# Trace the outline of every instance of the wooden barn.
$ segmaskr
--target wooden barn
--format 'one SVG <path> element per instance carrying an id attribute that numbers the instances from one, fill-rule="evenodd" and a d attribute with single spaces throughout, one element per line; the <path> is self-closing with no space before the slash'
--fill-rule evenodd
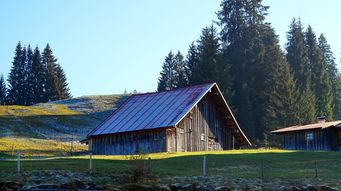
<path id="1" fill-rule="evenodd" d="M 317 123 L 299 126 L 294 126 L 280 129 L 270 132 L 273 134 L 280 135 L 283 137 L 283 141 L 282 148 L 292 150 L 336 150 L 341 151 L 341 121 L 326 122 L 325 118 L 319 118 Z"/>
<path id="2" fill-rule="evenodd" d="M 141 152 L 145 153 L 166 152 L 212 151 L 219 150 L 237 149 L 243 146 L 250 146 L 251 144 L 239 126 L 216 83 L 209 83 L 194 86 L 159 92 L 132 95 L 115 111 L 88 134 L 87 140 L 89 145 L 89 149 L 95 154 L 108 155 L 133 154 Z"/>

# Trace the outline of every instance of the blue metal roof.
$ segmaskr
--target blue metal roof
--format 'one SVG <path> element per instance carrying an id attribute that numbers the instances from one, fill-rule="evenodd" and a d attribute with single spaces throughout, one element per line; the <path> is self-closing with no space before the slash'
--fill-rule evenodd
<path id="1" fill-rule="evenodd" d="M 94 129 L 94 130 L 90 132 L 88 136 L 107 134 L 136 131 L 143 130 L 175 126 L 201 99 L 216 83 L 209 83 L 198 85 L 166 91 L 142 94 L 136 94 L 131 96 L 111 115 Z"/>

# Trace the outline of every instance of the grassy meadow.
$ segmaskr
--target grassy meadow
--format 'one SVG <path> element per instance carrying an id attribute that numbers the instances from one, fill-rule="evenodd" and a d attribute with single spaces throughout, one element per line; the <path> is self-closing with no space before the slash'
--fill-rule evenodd
<path id="1" fill-rule="evenodd" d="M 78 142 L 74 142 L 73 145 L 69 142 L 61 142 L 54 140 L 43 139 L 33 138 L 23 138 L 7 137 L 5 138 L 0 138 L 0 155 L 12 156 L 16 155 L 17 151 L 20 150 L 21 152 L 21 156 L 25 157 L 32 156 L 60 156 L 65 155 L 69 152 L 79 151 L 83 151 L 87 150 L 87 145 L 82 145 Z"/>
<path id="2" fill-rule="evenodd" d="M 194 176 L 202 174 L 202 166 L 203 156 L 206 155 L 207 159 L 207 175 L 222 175 L 233 178 L 255 178 L 263 176 L 265 178 L 313 178 L 317 174 L 321 178 L 341 178 L 341 152 L 307 152 L 295 151 L 273 150 L 236 150 L 234 151 L 197 152 L 189 153 L 164 153 L 150 154 L 143 157 L 146 158 L 151 157 L 152 171 L 156 174 L 162 175 L 181 176 Z M 66 170 L 87 172 L 89 164 L 89 156 L 81 156 L 79 157 L 68 157 L 45 159 L 25 159 L 21 161 L 22 171 L 41 170 Z M 93 171 L 106 174 L 119 173 L 128 171 L 132 162 L 129 156 L 93 156 Z M 8 172 L 16 170 L 16 160 L 0 160 L 0 167 L 1 171 Z"/>

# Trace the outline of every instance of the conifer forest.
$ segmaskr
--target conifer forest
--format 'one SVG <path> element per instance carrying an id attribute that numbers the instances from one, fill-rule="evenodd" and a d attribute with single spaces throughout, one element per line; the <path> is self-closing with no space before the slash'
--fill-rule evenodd
<path id="1" fill-rule="evenodd" d="M 324 34 L 315 34 L 312 26 L 303 26 L 301 18 L 293 18 L 287 30 L 287 42 L 284 49 L 280 46 L 278 37 L 275 30 L 270 23 L 265 22 L 269 7 L 263 5 L 261 0 L 223 0 L 217 13 L 218 19 L 203 29 L 199 38 L 191 43 L 186 53 L 170 51 L 165 57 L 158 81 L 158 91 L 166 90 L 208 82 L 217 82 L 228 103 L 231 107 L 240 125 L 256 145 L 266 145 L 270 142 L 276 142 L 276 138 L 272 137 L 269 132 L 278 128 L 301 124 L 315 123 L 318 116 L 324 116 L 329 120 L 341 120 L 341 76 L 331 49 Z"/>
<path id="2" fill-rule="evenodd" d="M 3 74 L 1 74 L 0 81 L 0 105 L 22 105 L 29 106 L 34 104 L 70 98 L 71 96 L 66 77 L 63 69 L 54 56 L 49 44 L 48 43 L 41 54 L 38 47 L 32 49 L 30 45 L 26 47 L 19 42 L 16 47 L 14 52 L 14 56 L 11 69 L 6 84 Z"/>

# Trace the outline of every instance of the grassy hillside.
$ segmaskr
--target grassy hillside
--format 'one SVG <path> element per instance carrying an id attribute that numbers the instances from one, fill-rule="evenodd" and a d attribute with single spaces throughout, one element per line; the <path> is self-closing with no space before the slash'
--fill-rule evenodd
<path id="1" fill-rule="evenodd" d="M 84 138 L 90 130 L 94 128 L 97 124 L 111 113 L 127 98 L 127 96 L 117 95 L 100 95 L 98 96 L 86 96 L 64 100 L 51 102 L 47 103 L 37 104 L 33 106 L 0 106 L 0 152 L 7 154 L 12 153 L 16 150 L 26 150 L 27 155 L 37 154 L 42 155 L 47 155 L 67 152 L 71 150 L 71 142 L 73 141 L 73 151 L 85 150 L 85 146 L 80 146 L 78 143 L 79 140 Z"/>

